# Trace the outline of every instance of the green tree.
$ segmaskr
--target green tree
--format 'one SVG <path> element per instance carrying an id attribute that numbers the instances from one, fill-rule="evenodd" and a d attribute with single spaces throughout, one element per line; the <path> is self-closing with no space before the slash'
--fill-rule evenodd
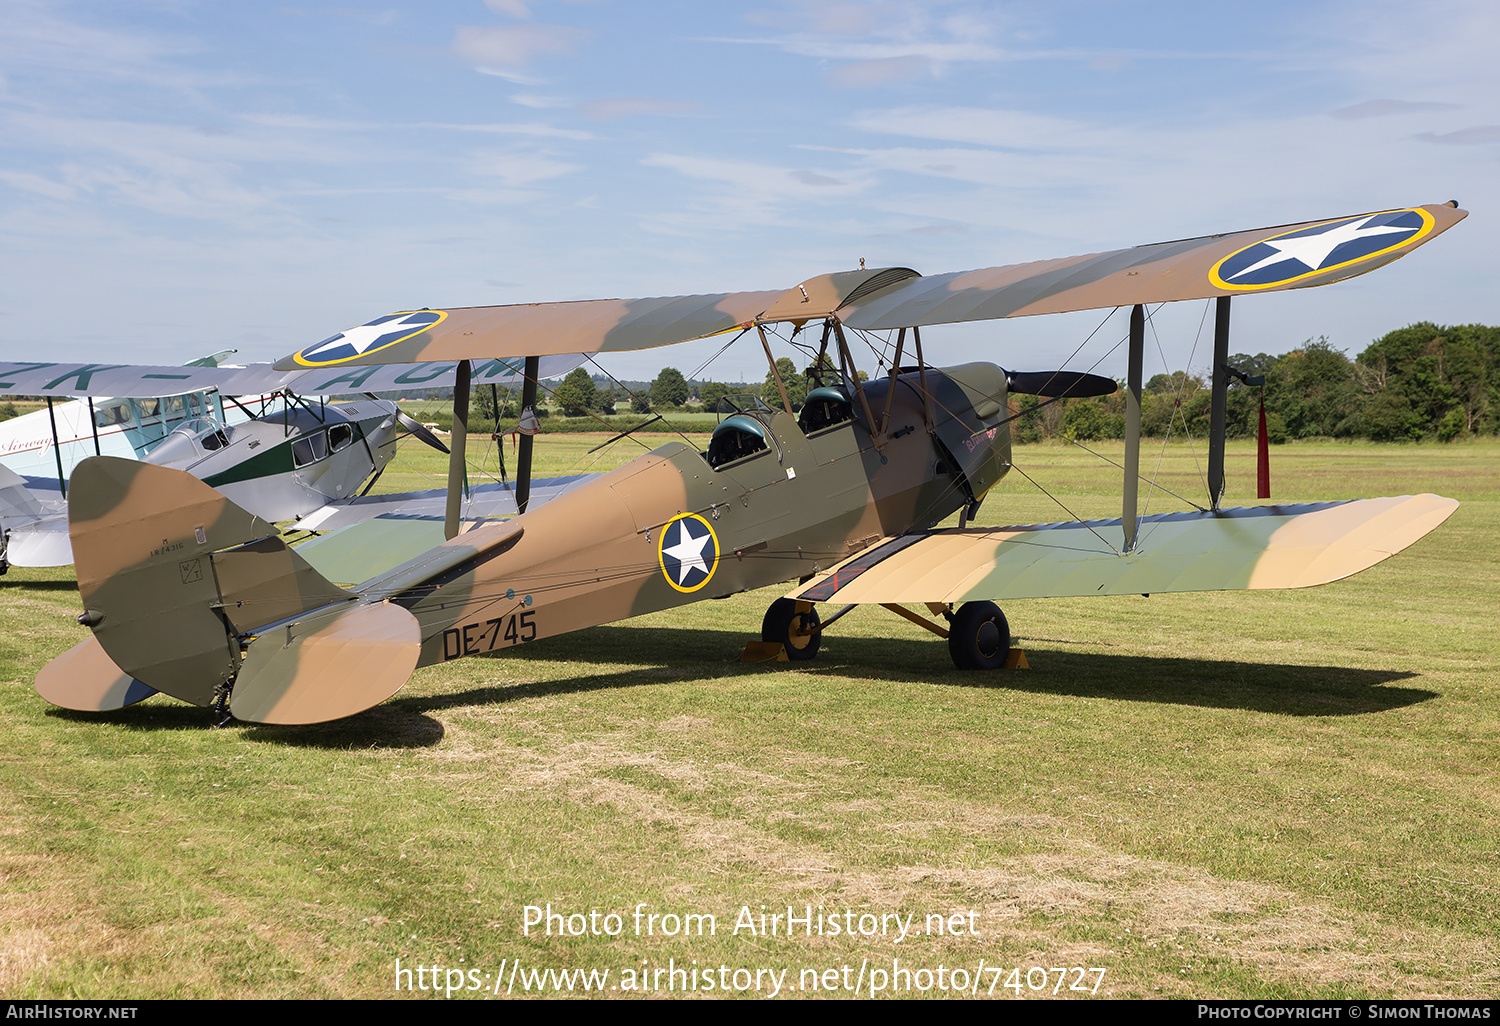
<path id="1" fill-rule="evenodd" d="M 1063 433 L 1067 438 L 1080 441 L 1087 441 L 1105 437 L 1108 431 L 1107 416 L 1103 406 L 1093 400 L 1085 399 L 1068 403 L 1063 422 Z"/>
<path id="2" fill-rule="evenodd" d="M 570 372 L 556 391 L 555 397 L 566 417 L 584 416 L 597 402 L 597 389 L 589 373 L 584 368 L 580 367 Z"/>
<path id="3" fill-rule="evenodd" d="M 1391 332 L 1374 342 L 1357 358 L 1362 368 L 1365 391 L 1376 397 L 1392 391 L 1404 399 L 1412 414 L 1420 420 L 1422 433 L 1437 432 L 1440 437 L 1484 430 L 1490 424 L 1489 411 L 1496 398 L 1496 386 L 1500 381 L 1500 329 L 1479 325 L 1444 327 L 1424 322 Z M 1382 407 L 1380 431 L 1389 429 L 1391 411 L 1402 405 L 1387 401 Z M 1462 430 L 1454 434 L 1449 416 L 1457 409 L 1462 419 Z"/>
<path id="4" fill-rule="evenodd" d="M 732 392 L 727 384 L 716 382 L 706 382 L 701 386 L 699 391 L 702 408 L 707 412 L 716 411 L 720 400 Z"/>
<path id="5" fill-rule="evenodd" d="M 651 386 L 651 402 L 657 408 L 672 407 L 679 407 L 687 402 L 690 392 L 688 384 L 680 371 L 673 367 L 663 368 Z"/>
<path id="6" fill-rule="evenodd" d="M 776 360 L 775 366 L 785 386 L 788 400 L 794 410 L 799 409 L 806 397 L 807 389 L 805 378 L 796 371 L 795 365 L 791 359 L 784 357 Z M 765 380 L 760 391 L 761 399 L 773 407 L 781 407 L 781 394 L 774 375 L 768 370 Z"/>
<path id="7" fill-rule="evenodd" d="M 1359 392 L 1353 365 L 1345 354 L 1320 337 L 1279 358 L 1267 376 L 1267 406 L 1274 409 L 1285 421 L 1289 434 L 1295 438 L 1334 436 L 1341 424 L 1354 414 L 1359 403 Z"/>
<path id="8" fill-rule="evenodd" d="M 643 390 L 632 395 L 630 407 L 632 413 L 641 414 L 648 414 L 652 412 L 652 404 L 650 394 Z"/>

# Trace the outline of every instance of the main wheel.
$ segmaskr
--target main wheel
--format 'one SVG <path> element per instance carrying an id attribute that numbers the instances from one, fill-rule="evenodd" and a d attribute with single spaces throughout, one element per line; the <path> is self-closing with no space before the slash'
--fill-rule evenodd
<path id="1" fill-rule="evenodd" d="M 1005 664 L 1010 648 L 1010 634 L 1007 620 L 998 606 L 991 602 L 970 602 L 961 606 L 951 620 L 948 640 L 951 657 L 959 669 L 999 669 Z"/>
<path id="2" fill-rule="evenodd" d="M 821 636 L 819 629 L 820 619 L 812 603 L 783 598 L 772 603 L 763 619 L 762 634 L 763 641 L 783 644 L 789 659 L 799 661 L 815 658 L 820 646 Z"/>

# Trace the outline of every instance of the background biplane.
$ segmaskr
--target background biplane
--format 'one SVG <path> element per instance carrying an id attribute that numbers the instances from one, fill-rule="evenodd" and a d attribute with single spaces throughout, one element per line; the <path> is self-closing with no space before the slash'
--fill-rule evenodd
<path id="1" fill-rule="evenodd" d="M 416 668 L 704 599 L 796 580 L 798 587 L 767 610 L 762 635 L 797 659 L 814 656 L 822 628 L 814 602 L 882 603 L 943 633 L 959 667 L 998 667 L 1009 650 L 1009 630 L 997 598 L 1303 587 L 1351 575 L 1402 549 L 1441 523 L 1458 504 L 1434 495 L 1233 510 L 1220 509 L 1230 301 L 1233 295 L 1322 285 L 1371 270 L 1406 254 L 1467 216 L 1452 203 L 1387 211 L 927 278 L 902 267 L 821 274 L 785 291 L 397 312 L 300 351 L 275 365 L 281 370 L 355 368 L 420 361 L 458 363 L 447 541 L 346 590 L 329 581 L 266 524 L 196 478 L 166 468 L 99 457 L 82 462 L 72 477 L 69 515 L 86 623 L 95 635 L 43 668 L 36 689 L 51 701 L 77 709 L 118 708 L 156 690 L 254 722 L 307 724 L 353 714 L 394 695 Z M 649 348 L 726 332 L 756 333 L 770 359 L 767 325 L 821 328 L 817 366 L 828 356 L 838 372 L 812 392 L 800 413 L 744 399 L 719 424 L 706 451 L 674 441 L 517 517 L 460 533 L 452 498 L 461 477 L 470 360 L 526 357 L 527 389 L 533 396 L 540 356 Z M 937 324 L 1131 305 L 1123 507 L 1120 519 L 991 529 L 966 526 L 1010 465 L 1010 392 L 1059 397 L 1114 391 L 1115 381 L 1077 372 L 1008 372 L 988 362 L 936 369 L 923 360 L 920 327 Z M 1208 509 L 1146 517 L 1137 515 L 1144 303 L 1217 297 Z M 858 380 L 848 333 L 895 331 L 890 374 L 864 385 Z M 922 602 L 941 625 L 905 607 Z M 958 529 L 936 526 L 960 512 Z"/>
<path id="2" fill-rule="evenodd" d="M 330 530 L 396 511 L 407 517 L 443 510 L 444 498 L 424 493 L 366 495 L 393 456 L 400 429 L 445 452 L 445 445 L 391 401 L 375 399 L 373 393 L 451 387 L 456 373 L 452 364 L 328 371 L 277 372 L 268 364 L 227 366 L 217 363 L 224 353 L 184 367 L 0 362 L 0 394 L 39 395 L 48 399 L 48 408 L 0 424 L 0 574 L 10 566 L 55 566 L 72 562 L 66 515 L 67 476 L 85 457 L 109 455 L 176 468 L 208 482 L 241 507 L 269 522 L 299 519 L 304 530 Z M 474 517 L 516 513 L 513 489 L 497 484 L 470 489 L 463 512 Z M 477 381 L 508 385 L 520 378 L 521 361 L 485 361 L 476 370 Z M 583 360 L 575 355 L 550 358 L 543 375 L 563 374 Z M 372 393 L 359 402 L 329 403 L 319 397 L 353 391 Z M 81 401 L 54 403 L 59 396 L 83 396 Z M 544 496 L 561 485 L 543 485 Z"/>

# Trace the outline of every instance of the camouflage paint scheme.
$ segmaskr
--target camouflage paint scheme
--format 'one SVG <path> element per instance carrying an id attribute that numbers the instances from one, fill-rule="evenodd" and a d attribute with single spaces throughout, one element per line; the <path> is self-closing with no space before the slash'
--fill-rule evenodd
<path id="1" fill-rule="evenodd" d="M 1453 204 L 1430 205 L 1148 245 L 1109 252 L 924 277 L 904 267 L 819 274 L 790 289 L 643 299 L 616 299 L 431 310 L 424 330 L 377 336 L 362 326 L 344 333 L 352 339 L 359 332 L 358 354 L 326 362 L 319 357 L 340 335 L 282 359 L 273 366 L 282 371 L 331 366 L 356 366 L 635 350 L 679 343 L 757 324 L 802 323 L 831 318 L 852 329 L 880 330 L 1224 296 L 1318 286 L 1374 270 L 1428 242 L 1468 215 Z M 1230 275 L 1227 282 L 1217 273 L 1237 256 L 1291 243 L 1312 233 L 1333 232 L 1354 221 L 1383 231 L 1379 221 L 1410 220 L 1412 228 L 1360 246 L 1351 238 L 1354 255 L 1345 260 L 1336 248 L 1312 270 L 1303 265 L 1282 277 Z M 1258 280 L 1241 284 L 1241 276 Z"/>
<path id="2" fill-rule="evenodd" d="M 1097 535 L 1098 525 L 1035 525 L 1024 529 L 933 531 L 937 523 L 966 506 L 971 511 L 1011 466 L 1006 371 L 976 362 L 947 370 L 908 368 L 863 388 L 846 376 L 814 420 L 752 404 L 721 423 L 707 453 L 675 441 L 514 519 L 475 528 L 347 591 L 325 580 L 265 524 L 188 474 L 101 457 L 83 462 L 74 476 L 70 523 L 87 623 L 114 666 L 70 652 L 59 658 L 94 667 L 98 679 L 77 685 L 77 708 L 94 707 L 132 690 L 119 674 L 197 705 L 225 699 L 235 716 L 256 722 L 307 723 L 348 715 L 390 697 L 415 667 L 475 655 L 690 602 L 794 580 L 829 591 L 903 587 L 902 599 L 943 604 L 1005 593 L 1018 568 L 1042 583 L 1025 594 L 1080 594 L 1056 565 L 1074 559 L 1088 584 L 1138 590 L 1304 586 L 1360 569 L 1426 533 L 1457 505 L 1438 496 L 1144 519 L 1139 550 L 1048 542 Z M 647 347 L 758 323 L 824 319 L 828 326 L 896 327 L 1322 284 L 1388 263 L 1462 219 L 1464 211 L 1436 205 L 930 279 L 901 268 L 828 274 L 785 292 L 397 313 L 306 348 L 283 363 L 318 367 Z M 1335 552 L 1320 570 L 1308 571 L 1309 557 Z M 1322 251 L 1306 265 L 1282 253 Z M 1232 555 L 1219 558 L 1218 543 L 1233 535 Z M 1158 532 L 1169 542 L 1154 554 L 1149 540 Z M 1026 561 L 1023 554 L 1050 548 L 1054 555 Z"/>
<path id="3" fill-rule="evenodd" d="M 74 474 L 71 523 L 85 617 L 117 668 L 151 688 L 199 705 L 211 704 L 222 687 L 235 680 L 232 711 L 265 722 L 311 722 L 348 714 L 388 697 L 387 682 L 370 682 L 365 706 L 330 687 L 326 667 L 316 675 L 287 657 L 263 672 L 252 660 L 268 643 L 279 650 L 377 604 L 410 611 L 421 642 L 413 665 L 429 665 L 695 601 L 805 577 L 892 533 L 934 525 L 973 500 L 959 465 L 925 429 L 920 393 L 899 377 L 891 414 L 892 438 L 879 449 L 849 402 L 842 420 L 806 433 L 786 412 L 760 408 L 747 413 L 767 435 L 764 449 L 714 469 L 703 454 L 681 442 L 671 442 L 611 473 L 581 484 L 522 516 L 469 531 L 347 592 L 324 580 L 263 521 L 252 516 L 196 478 L 164 468 L 105 457 L 85 461 Z M 955 397 L 967 394 L 949 375 L 928 370 L 929 386 L 953 404 L 937 417 L 965 435 L 987 433 L 985 471 L 1000 473 L 1009 463 L 1009 428 L 996 428 L 1003 402 L 985 423 Z M 687 516 L 695 519 L 705 565 L 687 586 L 668 572 L 662 533 Z M 962 367 L 970 387 L 1004 397 L 1005 374 L 991 364 Z M 872 405 L 883 405 L 888 380 L 867 389 Z M 295 705 L 297 720 L 274 719 Z"/>

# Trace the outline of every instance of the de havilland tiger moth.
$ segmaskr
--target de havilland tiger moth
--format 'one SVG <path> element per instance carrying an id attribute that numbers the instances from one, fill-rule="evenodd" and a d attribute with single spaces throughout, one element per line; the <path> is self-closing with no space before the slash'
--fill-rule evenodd
<path id="1" fill-rule="evenodd" d="M 462 523 L 451 500 L 442 543 L 409 559 L 371 559 L 366 580 L 342 588 L 282 540 L 277 530 L 198 478 L 170 468 L 100 456 L 82 461 L 69 482 L 69 526 L 89 639 L 47 664 L 35 685 L 47 700 L 73 709 L 115 710 L 156 691 L 254 723 L 315 723 L 356 714 L 394 695 L 418 667 L 498 650 L 703 599 L 789 583 L 765 615 L 762 637 L 794 659 L 813 658 L 826 625 L 855 604 L 884 604 L 946 636 L 955 665 L 997 669 L 1009 654 L 1010 630 L 997 602 L 1018 598 L 1308 587 L 1350 576 L 1405 548 L 1447 519 L 1458 503 L 1436 495 L 1221 509 L 1230 301 L 1238 295 L 1324 285 L 1379 268 L 1434 238 L 1467 216 L 1454 202 L 1391 210 L 931 277 L 903 267 L 822 273 L 788 289 L 681 297 L 410 310 L 384 316 L 282 359 L 276 369 L 350 369 L 428 361 L 457 365 L 450 498 L 461 482 L 470 361 L 525 358 L 529 406 L 534 400 L 540 357 L 633 351 L 733 332 L 757 336 L 776 375 L 766 329 L 784 325 L 819 340 L 818 366 L 835 367 L 801 405 L 730 399 L 705 451 L 676 440 L 508 520 Z M 984 361 L 937 369 L 924 362 L 921 329 L 930 325 L 1132 306 L 1125 388 L 1127 424 L 1120 519 L 993 528 L 972 526 L 986 495 L 1011 467 L 1010 395 L 1054 398 L 1114 393 L 1116 381 L 1077 371 L 1010 371 Z M 1145 303 L 1216 299 L 1208 508 L 1142 517 L 1138 512 L 1140 405 Z M 888 374 L 861 383 L 849 339 L 890 331 L 896 354 Z M 820 623 L 818 603 L 844 607 Z M 937 527 L 958 512 L 958 528 Z"/>

